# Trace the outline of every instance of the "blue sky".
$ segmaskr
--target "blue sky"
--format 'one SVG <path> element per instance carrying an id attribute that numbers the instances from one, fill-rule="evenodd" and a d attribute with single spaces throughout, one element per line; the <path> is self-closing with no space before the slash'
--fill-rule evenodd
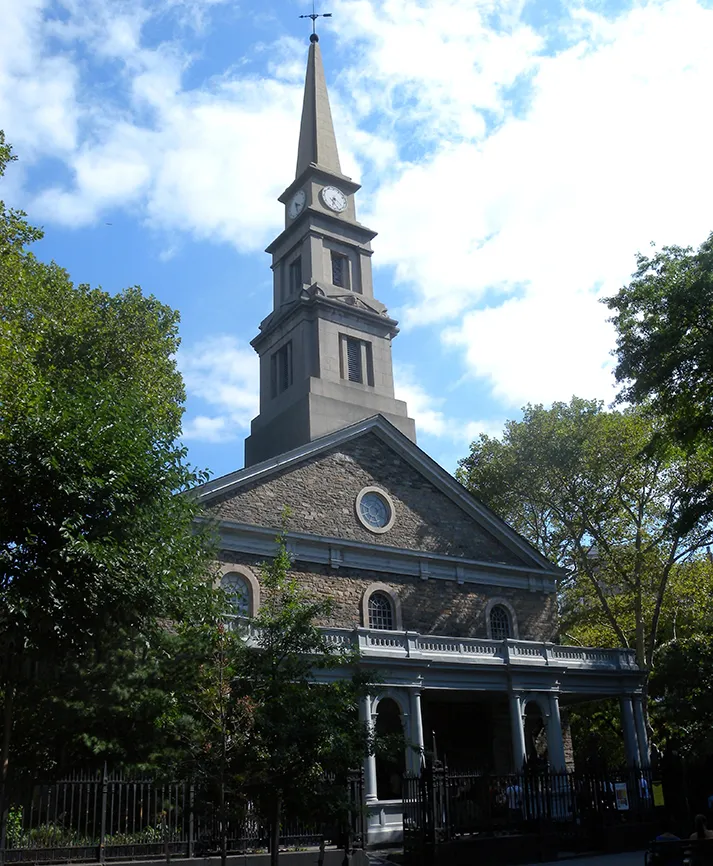
<path id="1" fill-rule="evenodd" d="M 358 218 L 380 233 L 374 242 L 376 293 L 402 325 L 394 349 L 397 390 L 417 422 L 420 445 L 450 470 L 478 432 L 497 434 L 525 403 L 567 400 L 573 395 L 613 399 L 612 332 L 599 298 L 615 292 L 634 269 L 636 252 L 657 244 L 699 244 L 712 229 L 713 173 L 710 169 L 713 5 L 692 0 L 629 3 L 524 0 L 335 0 L 322 8 L 335 16 L 319 28 L 343 170 L 364 185 L 358 196 Z M 271 274 L 264 248 L 280 230 L 284 212 L 276 198 L 293 178 L 309 25 L 297 17 L 310 8 L 300 0 L 0 0 L 0 122 L 20 159 L 6 177 L 2 196 L 47 230 L 37 254 L 64 264 L 74 279 L 114 290 L 137 284 L 182 312 L 180 362 L 189 393 L 183 433 L 192 462 L 218 475 L 241 467 L 250 418 L 257 412 L 257 360 L 249 344 L 271 303 Z"/>

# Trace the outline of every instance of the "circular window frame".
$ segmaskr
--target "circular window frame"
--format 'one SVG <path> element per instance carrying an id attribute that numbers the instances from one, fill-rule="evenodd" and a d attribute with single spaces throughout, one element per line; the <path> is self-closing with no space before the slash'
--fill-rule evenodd
<path id="1" fill-rule="evenodd" d="M 382 534 L 387 532 L 393 527 L 395 520 L 395 511 L 394 502 L 386 491 L 378 487 L 373 486 L 369 486 L 362 489 L 358 494 L 355 501 L 355 510 L 357 518 L 364 528 L 375 534 Z M 361 513 L 361 504 L 363 497 L 371 493 L 380 496 L 386 503 L 390 512 L 390 517 L 387 523 L 382 527 L 375 527 L 367 522 Z"/>

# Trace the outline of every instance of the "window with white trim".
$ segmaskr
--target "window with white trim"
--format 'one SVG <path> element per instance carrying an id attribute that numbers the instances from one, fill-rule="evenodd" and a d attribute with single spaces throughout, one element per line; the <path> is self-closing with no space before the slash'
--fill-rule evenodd
<path id="1" fill-rule="evenodd" d="M 512 637 L 512 629 L 510 615 L 507 609 L 502 605 L 498 604 L 493 607 L 490 612 L 490 627 L 492 640 L 504 640 Z"/>
<path id="2" fill-rule="evenodd" d="M 374 592 L 369 598 L 368 604 L 369 626 L 371 628 L 381 630 L 394 630 L 394 612 L 391 599 L 384 592 Z"/>

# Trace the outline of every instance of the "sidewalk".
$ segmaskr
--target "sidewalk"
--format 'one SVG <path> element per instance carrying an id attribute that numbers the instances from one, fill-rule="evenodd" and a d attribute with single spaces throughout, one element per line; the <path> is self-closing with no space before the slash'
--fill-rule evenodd
<path id="1" fill-rule="evenodd" d="M 645 851 L 640 851 L 615 853 L 609 854 L 596 854 L 568 859 L 564 858 L 544 864 L 532 864 L 532 866 L 560 866 L 564 863 L 569 863 L 573 866 L 644 866 Z"/>

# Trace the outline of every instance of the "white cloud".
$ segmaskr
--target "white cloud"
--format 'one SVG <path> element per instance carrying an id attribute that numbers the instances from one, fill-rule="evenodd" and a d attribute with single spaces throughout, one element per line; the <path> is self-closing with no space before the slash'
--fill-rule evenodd
<path id="1" fill-rule="evenodd" d="M 436 396 L 429 393 L 418 380 L 416 368 L 410 365 L 396 364 L 394 368 L 395 386 L 395 394 L 398 399 L 406 401 L 409 414 L 415 421 L 418 435 L 424 434 L 448 440 L 460 445 L 471 443 L 482 431 L 492 436 L 498 436 L 502 431 L 503 423 L 498 421 L 484 421 L 480 420 L 464 421 L 447 415 L 444 411 L 446 400 L 443 396 Z"/>
<path id="2" fill-rule="evenodd" d="M 231 336 L 218 335 L 194 346 L 180 350 L 178 361 L 184 380 L 188 396 L 202 401 L 217 412 L 210 416 L 202 414 L 188 419 L 184 425 L 183 438 L 211 442 L 224 442 L 243 437 L 251 420 L 258 412 L 258 381 L 259 371 L 258 358 L 252 349 Z"/>
<path id="3" fill-rule="evenodd" d="M 424 433 L 439 437 L 449 432 L 448 421 L 440 408 L 445 402 L 443 398 L 429 395 L 416 378 L 416 373 L 413 367 L 401 364 L 394 367 L 395 387 L 395 395 L 397 399 L 406 401 L 410 415 L 416 422 L 417 432 Z"/>
<path id="4" fill-rule="evenodd" d="M 47 52 L 44 43 L 45 35 L 43 21 L 47 5 L 46 0 L 24 0 L 18 3 L 7 0 L 0 7 L 0 116 L 8 140 L 27 157 L 41 152 L 52 155 L 65 155 L 73 150 L 77 141 L 80 112 L 77 101 L 78 75 L 76 67 L 68 57 Z"/>
<path id="5" fill-rule="evenodd" d="M 231 243 L 240 251 L 260 250 L 279 226 L 281 213 L 275 199 L 290 180 L 294 165 L 302 84 L 284 74 L 280 80 L 242 74 L 239 67 L 194 89 L 186 89 L 182 80 L 193 56 L 180 39 L 149 45 L 143 31 L 152 16 L 178 15 L 181 25 L 202 26 L 213 0 L 124 0 L 116 5 L 103 0 L 61 0 L 65 17 L 56 19 L 40 0 L 25 3 L 5 3 L 0 49 L 0 112 L 8 137 L 25 161 L 61 153 L 71 178 L 41 190 L 26 206 L 35 219 L 78 227 L 93 223 L 110 207 L 131 207 L 155 227 Z M 111 64 L 112 88 L 93 89 L 89 74 L 79 84 L 79 66 L 69 59 L 84 51 L 93 65 Z M 298 43 L 283 40 L 278 55 L 284 65 L 297 58 Z"/>
<path id="6" fill-rule="evenodd" d="M 183 424 L 182 437 L 185 441 L 198 441 L 217 444 L 237 439 L 235 428 L 230 427 L 228 418 L 224 416 L 213 417 L 200 415 L 189 419 Z"/>
<path id="7" fill-rule="evenodd" d="M 410 296 L 403 318 L 405 327 L 459 321 L 445 329 L 444 340 L 462 348 L 469 371 L 491 383 L 494 396 L 513 408 L 528 400 L 568 399 L 572 393 L 610 398 L 614 386 L 610 374 L 613 333 L 598 297 L 615 292 L 635 267 L 635 251 L 647 249 L 651 238 L 663 243 L 699 243 L 711 229 L 709 202 L 713 199 L 713 175 L 708 166 L 713 120 L 706 110 L 713 73 L 713 10 L 693 0 L 661 0 L 637 5 L 611 20 L 578 6 L 560 25 L 570 43 L 552 56 L 541 54 L 537 39 L 517 20 L 517 4 L 459 3 L 473 26 L 453 27 L 454 9 L 440 21 L 441 0 L 416 4 L 343 0 L 341 8 L 366 44 L 358 75 L 361 89 L 392 100 L 399 87 L 408 91 L 410 105 L 386 107 L 396 124 L 416 117 L 421 140 L 438 139 L 422 158 L 401 163 L 393 174 L 382 179 L 366 220 L 381 230 L 374 263 L 391 265 Z M 479 17 L 478 10 L 509 9 L 515 18 L 512 28 L 495 34 Z M 531 89 L 523 110 L 515 111 L 501 85 L 510 85 L 527 72 Z M 474 112 L 492 110 L 499 119 L 486 136 L 473 121 Z M 346 24 L 340 37 L 350 39 Z"/>
<path id="8" fill-rule="evenodd" d="M 707 109 L 713 77 L 713 10 L 694 0 L 646 0 L 608 18 L 581 3 L 566 5 L 562 16 L 538 32 L 523 20 L 523 0 L 335 0 L 333 24 L 343 63 L 331 92 L 344 169 L 357 178 L 362 164 L 371 173 L 359 213 L 379 231 L 374 264 L 392 267 L 404 293 L 403 325 L 438 327 L 447 343 L 458 348 L 469 374 L 487 382 L 505 410 L 533 400 L 568 399 L 572 393 L 610 398 L 612 331 L 598 297 L 615 292 L 634 267 L 634 253 L 650 243 L 699 243 L 709 231 L 713 182 L 709 153 L 713 122 Z M 266 73 L 247 75 L 242 64 L 189 90 L 185 74 L 194 59 L 185 34 L 209 25 L 212 0 L 61 0 L 52 8 L 47 0 L 1 1 L 0 112 L 9 139 L 24 158 L 61 157 L 72 177 L 43 190 L 27 206 L 34 220 L 79 225 L 95 222 L 107 208 L 127 207 L 157 228 L 228 242 L 241 251 L 258 251 L 279 227 L 282 212 L 274 200 L 293 174 L 305 53 L 303 41 L 281 37 L 269 46 L 254 43 L 250 59 L 264 59 Z M 452 429 L 446 400 L 429 396 L 414 378 L 401 386 L 423 431 L 443 437 Z M 222 403 L 217 415 L 192 422 L 198 435 L 225 435 L 218 418 L 234 418 Z M 111 68 L 112 89 L 93 89 L 86 68 Z M 162 36 L 158 44 L 150 36 L 160 15 Z"/>
<path id="9" fill-rule="evenodd" d="M 465 425 L 464 436 L 465 440 L 469 443 L 479 438 L 480 434 L 484 434 L 491 438 L 501 438 L 504 431 L 505 421 L 487 420 L 474 420 L 469 422 Z"/>

